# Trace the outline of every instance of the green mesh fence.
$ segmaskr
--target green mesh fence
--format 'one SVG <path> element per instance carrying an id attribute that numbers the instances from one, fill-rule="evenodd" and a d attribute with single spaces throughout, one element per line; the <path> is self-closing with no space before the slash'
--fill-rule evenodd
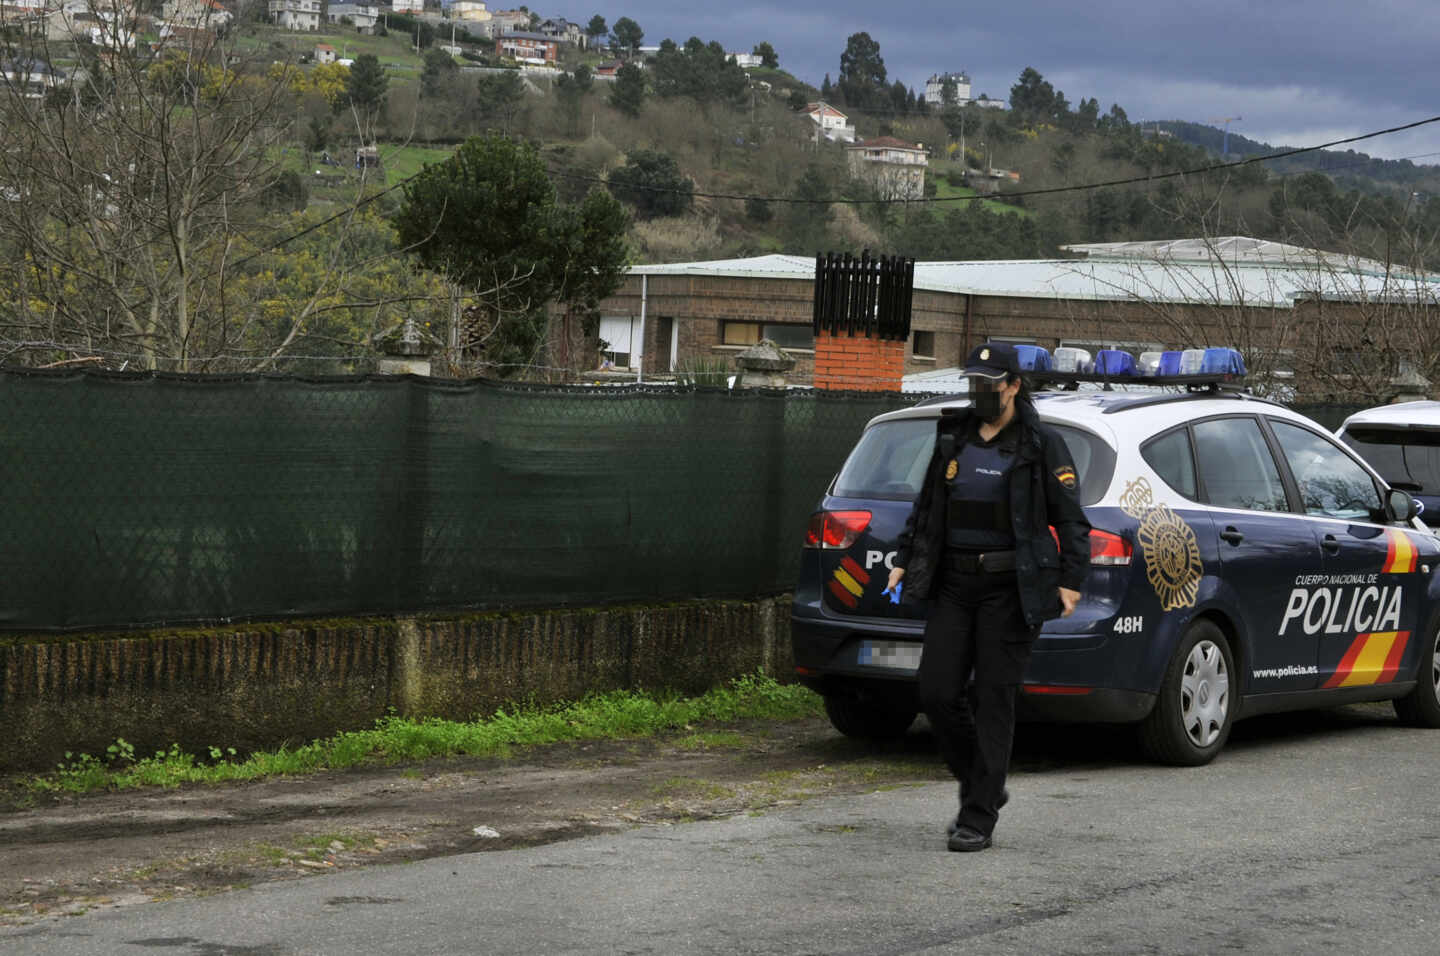
<path id="1" fill-rule="evenodd" d="M 0 435 L 0 628 L 39 630 L 308 615 L 343 615 L 522 606 L 580 605 L 776 593 L 793 586 L 806 519 L 870 416 L 911 403 L 917 396 L 672 389 L 503 387 L 487 383 L 376 377 L 316 380 L 29 372 L 0 370 L 0 400 L 6 420 Z"/>

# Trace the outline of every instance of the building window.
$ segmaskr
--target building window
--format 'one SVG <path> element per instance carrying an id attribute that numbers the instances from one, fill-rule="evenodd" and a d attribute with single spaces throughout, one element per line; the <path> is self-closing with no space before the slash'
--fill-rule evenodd
<path id="1" fill-rule="evenodd" d="M 769 339 L 782 349 L 814 350 L 814 335 L 811 325 L 794 323 L 765 323 L 722 321 L 721 344 L 729 346 L 749 346 L 757 344 L 762 339 Z"/>
<path id="2" fill-rule="evenodd" d="M 814 334 L 811 326 L 802 324 L 765 324 L 763 328 L 763 335 L 782 348 L 789 349 L 814 350 Z"/>
<path id="3" fill-rule="evenodd" d="M 618 368 L 628 368 L 635 343 L 637 321 L 628 316 L 602 316 L 599 330 L 602 358 L 608 361 Z"/>
<path id="4" fill-rule="evenodd" d="M 912 355 L 916 358 L 935 358 L 935 333 L 931 331 L 914 331 L 912 335 Z"/>
<path id="5" fill-rule="evenodd" d="M 722 321 L 722 329 L 721 344 L 736 346 L 749 346 L 759 343 L 761 336 L 761 325 L 754 323 Z"/>

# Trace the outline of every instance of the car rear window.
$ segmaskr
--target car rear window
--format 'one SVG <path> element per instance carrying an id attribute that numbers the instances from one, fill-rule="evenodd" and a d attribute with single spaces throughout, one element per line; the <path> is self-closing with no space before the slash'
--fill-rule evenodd
<path id="1" fill-rule="evenodd" d="M 1374 468 L 1389 485 L 1412 492 L 1430 494 L 1440 493 L 1440 431 L 1359 427 L 1346 429 L 1341 438 Z"/>
<path id="2" fill-rule="evenodd" d="M 936 422 L 934 418 L 915 418 L 882 422 L 866 430 L 848 458 L 835 482 L 833 495 L 846 497 L 892 499 L 911 499 L 917 495 L 934 448 Z"/>
<path id="3" fill-rule="evenodd" d="M 882 422 L 867 430 L 851 453 L 836 480 L 832 494 L 843 497 L 909 500 L 918 494 L 934 448 L 936 423 L 933 417 Z M 1082 504 L 1089 505 L 1098 501 L 1108 487 L 1114 471 L 1115 453 L 1103 439 L 1082 429 L 1064 425 L 1049 425 L 1064 439 L 1080 479 L 1079 496 Z"/>

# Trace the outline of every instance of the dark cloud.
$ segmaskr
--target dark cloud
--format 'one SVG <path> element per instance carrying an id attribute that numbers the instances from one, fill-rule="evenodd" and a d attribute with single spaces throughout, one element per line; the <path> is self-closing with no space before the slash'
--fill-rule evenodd
<path id="1" fill-rule="evenodd" d="M 1337 0 L 1223 0 L 1183 5 L 1134 0 L 1020 0 L 988 6 L 930 0 L 885 6 L 869 0 L 791 0 L 785 3 L 736 2 L 695 7 L 666 0 L 632 0 L 623 10 L 601 11 L 610 22 L 625 14 L 641 24 L 648 43 L 699 36 L 745 52 L 764 39 L 772 43 L 789 71 L 817 86 L 824 75 L 838 76 L 840 55 L 850 34 L 864 30 L 878 41 L 890 76 L 919 90 L 930 73 L 964 69 L 974 80 L 973 92 L 1004 99 L 1023 68 L 1033 65 L 1073 101 L 1094 96 L 1105 107 L 1119 102 L 1133 119 L 1182 119 L 1200 122 L 1227 116 L 1242 116 L 1231 128 L 1254 139 L 1280 144 L 1307 145 L 1440 115 L 1440 73 L 1434 66 L 1440 31 L 1433 0 L 1377 0 L 1365 5 Z M 1355 149 L 1390 158 L 1440 150 L 1439 123 L 1414 133 L 1355 144 Z M 563 14 L 586 23 L 595 9 Z M 1440 156 L 1416 160 L 1435 163 Z"/>

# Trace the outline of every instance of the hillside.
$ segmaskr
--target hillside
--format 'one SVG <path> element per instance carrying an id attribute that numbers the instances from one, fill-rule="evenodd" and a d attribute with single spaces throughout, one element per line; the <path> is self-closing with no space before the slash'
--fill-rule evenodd
<path id="1" fill-rule="evenodd" d="M 822 93 L 778 67 L 741 71 L 713 44 L 670 45 L 647 64 L 644 89 L 633 107 L 616 107 L 614 80 L 595 78 L 582 90 L 553 75 L 500 71 L 494 56 L 479 46 L 449 58 L 403 34 L 360 38 L 345 32 L 302 36 L 253 25 L 253 42 L 298 52 L 318 41 L 379 56 L 389 82 L 386 105 L 375 126 L 385 183 L 393 185 L 470 136 L 496 131 L 540 144 L 563 198 L 573 202 L 604 181 L 638 149 L 672 158 L 697 195 L 678 216 L 638 209 L 630 234 L 637 258 L 647 261 L 870 248 L 930 257 L 973 258 L 1058 255 L 1061 244 L 1239 233 L 1332 248 L 1383 249 L 1405 216 L 1410 192 L 1430 193 L 1440 182 L 1440 168 L 1337 151 L 1296 157 L 1216 175 L 1178 177 L 1175 173 L 1215 163 L 1224 131 L 1189 122 L 1130 124 L 1118 107 L 1102 117 L 1093 99 L 1071 106 L 1031 69 L 1021 75 L 1019 108 L 927 110 L 899 85 L 867 92 L 831 87 L 828 100 L 848 113 L 859 137 L 891 136 L 925 145 L 931 157 L 924 202 L 883 202 L 873 186 L 852 179 L 842 145 L 816 140 L 814 123 L 795 109 Z M 358 139 L 345 110 L 322 118 L 312 104 L 297 117 L 294 162 L 308 162 L 320 144 L 348 157 Z M 311 203 L 343 202 L 345 172 L 331 168 L 312 179 Z M 1259 155 L 1276 149 L 1232 132 L 1231 155 Z M 609 56 L 568 50 L 565 67 L 593 69 Z M 1440 219 L 1440 209 L 1427 202 L 1407 215 Z M 986 166 L 1006 171 L 1000 178 L 966 179 Z M 827 207 L 794 204 L 796 198 L 841 200 Z M 1134 181 L 1102 189 L 1076 188 L 1111 181 Z"/>
<path id="2" fill-rule="evenodd" d="M 1440 167 L 1432 164 L 1417 164 L 1408 159 L 1394 160 L 1381 159 L 1356 150 L 1322 150 L 1314 153 L 1268 161 L 1265 166 L 1275 174 L 1289 174 L 1314 171 L 1326 173 L 1343 186 L 1369 192 L 1383 193 L 1397 188 L 1433 192 L 1440 188 Z M 1173 120 L 1144 124 L 1169 132 L 1182 141 L 1201 147 L 1218 158 L 1225 143 L 1223 129 L 1191 122 Z M 1229 159 L 1236 159 L 1288 151 L 1299 147 L 1258 142 L 1232 130 L 1228 139 Z"/>

